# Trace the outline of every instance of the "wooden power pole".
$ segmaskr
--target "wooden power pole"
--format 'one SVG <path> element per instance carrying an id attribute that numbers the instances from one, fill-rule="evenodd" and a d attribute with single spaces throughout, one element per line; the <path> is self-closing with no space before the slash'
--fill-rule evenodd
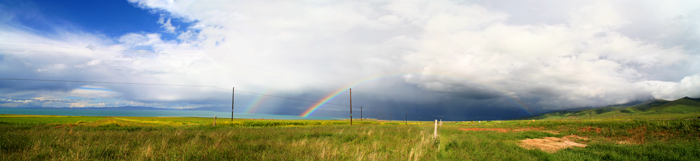
<path id="1" fill-rule="evenodd" d="M 352 88 L 350 88 L 350 126 L 352 126 Z"/>
<path id="2" fill-rule="evenodd" d="M 233 87 L 231 90 L 231 121 L 233 121 L 233 96 L 234 96 L 236 91 L 236 87 Z"/>

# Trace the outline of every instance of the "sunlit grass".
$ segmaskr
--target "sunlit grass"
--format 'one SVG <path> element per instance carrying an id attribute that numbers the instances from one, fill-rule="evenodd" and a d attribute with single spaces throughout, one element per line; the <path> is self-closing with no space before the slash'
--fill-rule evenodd
<path id="1" fill-rule="evenodd" d="M 61 116 L 39 115 L 8 115 L 2 114 L 0 117 L 0 124 L 4 123 L 19 124 L 40 124 L 63 123 L 81 123 L 92 122 L 103 119 L 106 117 L 101 117 L 79 116 Z"/>
<path id="2" fill-rule="evenodd" d="M 390 121 L 372 120 L 354 121 L 351 127 L 348 120 L 298 120 L 218 119 L 213 127 L 214 118 L 176 117 L 40 117 L 15 115 L 11 117 L 0 117 L 3 121 L 0 125 L 0 160 L 74 160 L 78 159 L 93 160 L 587 160 L 700 160 L 700 124 L 697 120 L 635 121 L 609 120 L 586 121 L 558 120 L 546 121 L 538 120 L 466 122 L 445 122 L 439 129 L 439 138 L 433 139 L 433 121 Z M 559 137 L 572 134 L 592 138 L 582 143 L 590 145 L 585 148 L 571 148 L 552 153 L 521 148 L 518 144 L 522 139 L 549 137 Z M 489 131 L 463 131 L 462 128 L 499 128 L 512 130 L 507 132 Z M 85 120 L 78 124 L 77 118 Z M 521 131 L 511 129 L 530 129 Z M 32 121 L 39 118 L 46 120 Z"/>

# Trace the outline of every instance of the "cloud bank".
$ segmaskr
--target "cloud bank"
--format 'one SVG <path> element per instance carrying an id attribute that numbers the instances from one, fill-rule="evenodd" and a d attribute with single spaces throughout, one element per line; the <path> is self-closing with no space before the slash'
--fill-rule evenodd
<path id="1" fill-rule="evenodd" d="M 476 112 L 486 115 L 516 109 L 513 117 L 527 114 L 517 110 L 525 108 L 533 112 L 626 103 L 631 101 L 653 99 L 677 99 L 685 96 L 700 97 L 700 55 L 698 45 L 700 41 L 700 3 L 693 1 L 660 2 L 656 1 L 572 1 L 568 2 L 534 1 L 505 2 L 493 1 L 458 2 L 454 1 L 394 1 L 386 0 L 355 2 L 331 1 L 296 2 L 284 1 L 190 1 L 130 0 L 135 6 L 161 15 L 162 33 L 132 33 L 112 38 L 84 31 L 62 30 L 49 34 L 38 33 L 12 22 L 12 16 L 4 16 L 4 25 L 0 25 L 1 72 L 10 77 L 206 85 L 228 89 L 233 86 L 241 90 L 315 100 L 319 99 L 337 89 L 364 80 L 370 80 L 353 87 L 359 103 L 387 111 L 402 111 L 407 109 L 431 115 Z M 142 87 L 111 85 L 102 86 L 119 93 L 118 99 L 144 103 L 165 102 L 187 102 L 202 103 L 212 106 L 226 106 L 231 91 L 203 88 Z M 31 91 L 73 91 L 83 84 L 9 82 L 3 80 L 0 91 L 6 94 Z M 266 104 L 267 112 L 295 114 L 306 109 L 310 104 L 278 100 Z M 320 114 L 337 115 L 332 111 L 347 107 L 325 106 L 329 112 Z M 163 33 L 176 33 L 178 38 L 170 40 L 161 38 Z M 246 96 L 241 106 L 249 105 L 258 96 Z M 173 26 L 171 20 L 189 22 L 191 26 Z M 336 99 L 334 103 L 347 104 L 344 96 Z"/>

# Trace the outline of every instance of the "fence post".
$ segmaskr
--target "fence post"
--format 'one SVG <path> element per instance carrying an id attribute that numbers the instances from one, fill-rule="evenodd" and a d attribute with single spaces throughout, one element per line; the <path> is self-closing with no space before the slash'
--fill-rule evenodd
<path id="1" fill-rule="evenodd" d="M 434 138 L 437 138 L 437 123 L 438 123 L 437 119 L 435 119 L 434 130 Z"/>
<path id="2" fill-rule="evenodd" d="M 217 116 L 215 114 L 215 119 L 213 125 L 214 126 L 216 126 L 216 122 Z"/>

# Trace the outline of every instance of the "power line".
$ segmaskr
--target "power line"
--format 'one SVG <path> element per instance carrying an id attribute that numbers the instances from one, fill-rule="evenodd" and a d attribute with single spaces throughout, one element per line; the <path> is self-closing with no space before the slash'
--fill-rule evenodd
<path id="1" fill-rule="evenodd" d="M 246 68 L 251 69 L 256 69 L 254 68 L 255 67 L 245 66 L 239 66 L 237 65 L 241 65 L 234 62 L 232 62 L 226 61 L 222 59 L 218 59 L 214 57 L 203 55 L 183 54 L 164 53 L 167 54 L 179 55 L 194 56 L 206 58 L 213 60 L 232 64 L 237 66 Z M 306 81 L 302 79 L 298 79 L 290 76 L 284 75 L 261 69 L 257 69 L 255 70 L 259 70 L 268 72 L 272 74 L 277 74 L 283 76 L 281 77 L 286 77 L 290 78 L 297 79 L 297 81 Z M 314 83 L 328 87 L 333 87 L 328 89 L 337 89 L 342 87 L 339 87 L 326 84 L 310 81 L 305 82 L 308 83 Z M 186 61 L 188 60 L 186 60 L 178 58 L 166 57 L 158 57 L 158 59 L 168 59 Z M 133 52 L 144 53 L 144 52 L 148 53 L 159 54 L 154 52 L 146 51 L 140 51 L 126 50 L 124 51 Z M 97 54 L 93 53 L 93 54 L 98 55 L 104 55 L 113 56 L 113 54 L 101 54 L 97 53 Z M 100 83 L 98 82 L 85 82 L 88 83 Z M 355 94 L 364 95 L 364 93 L 357 93 Z M 219 88 L 217 87 L 211 87 L 214 88 Z M 220 88 L 218 89 L 222 89 L 224 88 Z M 14 50 L 17 51 L 19 50 Z"/>
<path id="2" fill-rule="evenodd" d="M 35 81 L 56 82 L 65 82 L 84 83 L 88 83 L 109 84 L 124 84 L 143 85 L 147 85 L 168 86 L 173 86 L 194 87 L 206 87 L 211 88 L 224 89 L 218 87 L 212 86 L 192 85 L 169 84 L 165 84 L 147 83 L 141 83 L 121 82 L 113 82 L 93 81 L 87 81 L 67 80 L 58 80 L 38 79 L 30 79 L 10 78 L 0 78 L 0 79 L 5 80 L 27 81 Z"/>
<path id="3" fill-rule="evenodd" d="M 226 60 L 220 58 L 207 55 L 193 54 L 171 53 L 158 53 L 149 51 L 139 50 L 127 50 L 105 49 L 97 49 L 99 50 L 118 51 L 123 52 L 134 53 L 138 53 L 142 55 L 145 53 L 159 54 L 164 55 L 172 55 L 191 56 L 207 58 L 211 60 L 227 63 L 236 66 L 240 68 L 246 68 L 261 71 L 267 72 L 269 74 L 273 74 L 273 76 L 279 76 L 284 77 L 298 81 L 307 83 L 312 84 L 320 85 L 330 89 L 336 90 L 343 87 L 326 84 L 305 79 L 298 78 L 276 72 L 255 67 L 243 63 Z M 186 61 L 186 60 L 178 58 L 166 57 L 156 57 L 159 59 L 168 59 Z M 90 55 L 95 55 L 118 56 L 122 56 L 124 55 L 106 54 L 94 53 L 90 53 Z M 11 51 L 15 51 L 24 52 L 27 50 L 21 50 L 5 49 L 6 51 L 10 50 Z M 356 94 L 362 95 L 366 94 L 361 92 L 356 92 Z M 62 47 L 65 48 L 77 48 L 75 47 Z M 0 43 L 11 44 L 6 42 L 0 42 Z M 16 44 L 22 44 L 20 43 L 13 43 Z M 31 45 L 37 45 L 35 44 L 28 44 Z M 95 83 L 93 82 L 86 82 L 89 83 Z M 149 58 L 154 58 L 152 57 L 146 57 Z"/>
<path id="4" fill-rule="evenodd" d="M 231 64 L 240 68 L 246 68 L 261 71 L 267 72 L 269 74 L 273 74 L 273 76 L 279 76 L 297 80 L 297 81 L 329 87 L 334 90 L 341 88 L 341 87 L 315 81 L 304 79 L 298 78 L 272 71 L 253 66 L 243 63 L 235 61 L 226 60 L 216 57 L 210 55 L 196 54 L 186 54 L 189 52 L 165 53 L 159 53 L 150 51 L 140 50 L 122 50 L 106 48 L 99 48 L 98 51 L 101 50 L 121 52 L 134 53 L 138 53 L 141 55 L 148 53 L 163 55 L 174 55 L 191 56 L 208 58 L 212 60 Z M 18 45 L 31 46 L 47 46 L 41 49 L 51 48 L 62 49 L 86 49 L 88 48 L 79 47 L 75 45 L 69 46 L 64 45 L 56 47 L 55 45 L 43 44 L 34 44 L 18 42 L 4 42 L 0 41 L 0 44 L 8 44 L 18 46 Z M 110 54 L 90 53 L 90 55 L 97 55 L 120 56 L 124 56 L 119 54 Z M 165 58 L 159 56 L 158 59 L 172 59 L 184 61 L 186 60 L 175 58 Z M 25 52 L 29 50 L 5 49 L 5 50 Z M 356 94 L 364 95 L 362 92 L 356 92 Z M 99 82 L 84 82 L 87 83 L 101 83 Z M 95 50 L 95 48 L 90 48 L 90 50 Z M 216 86 L 211 88 L 217 88 Z M 66 52 L 58 51 L 64 53 Z"/>
<path id="5" fill-rule="evenodd" d="M 263 69 L 259 67 L 254 67 L 245 63 L 229 61 L 208 55 L 191 54 L 173 53 L 159 53 L 148 51 L 139 50 L 137 51 L 131 50 L 127 50 L 105 49 L 97 49 L 99 50 L 103 50 L 123 52 L 142 53 L 164 54 L 181 55 L 189 56 L 206 57 L 213 60 L 233 64 L 239 67 L 244 67 L 277 75 L 282 75 L 281 76 L 309 83 L 320 85 L 327 87 L 332 87 L 330 88 L 337 89 L 341 86 L 336 86 L 323 83 L 305 79 L 299 78 L 294 77 L 276 72 L 271 71 L 268 69 Z M 51 45 L 39 44 L 22 43 L 14 42 L 0 42 L 5 44 L 16 45 L 21 44 L 35 46 L 40 45 L 49 46 Z M 73 49 L 78 48 L 82 49 L 82 47 L 76 47 L 66 46 L 64 47 L 56 47 L 61 49 Z M 23 52 L 28 50 L 20 50 L 14 49 L 17 51 Z M 112 55 L 110 54 L 97 54 L 100 55 Z M 55 46 L 50 46 L 55 48 Z M 90 54 L 95 54 L 94 52 Z M 44 49 L 46 48 L 41 48 Z M 13 49 L 8 49 L 11 50 Z M 92 50 L 94 49 L 89 49 Z"/>
<path id="6" fill-rule="evenodd" d="M 234 91 L 238 91 L 251 94 L 266 96 L 273 97 L 281 98 L 285 99 L 289 99 L 294 100 L 307 102 L 318 103 L 319 101 L 306 100 L 302 99 L 292 98 L 288 97 L 278 96 L 266 94 L 264 94 L 252 92 L 237 90 Z M 326 103 L 324 104 L 331 105 L 342 106 L 349 107 L 348 105 L 344 105 L 331 103 Z M 355 107 L 357 106 L 352 106 Z"/>
<path id="7" fill-rule="evenodd" d="M 334 88 L 332 89 L 337 89 L 342 87 L 327 84 L 309 80 L 298 78 L 292 77 L 288 75 L 282 74 L 278 73 L 280 72 L 275 72 L 268 70 L 256 67 L 252 67 L 252 66 L 238 62 L 234 62 L 229 60 L 220 59 L 220 58 L 207 55 L 202 55 L 203 57 L 207 57 L 213 60 L 234 64 L 241 66 L 246 66 L 249 68 L 255 69 L 261 71 L 267 72 L 271 74 L 273 74 L 279 76 L 295 79 L 298 81 L 303 81 L 307 83 L 310 83 L 324 86 Z"/>
<path id="8" fill-rule="evenodd" d="M 146 83 L 121 82 L 116 82 L 94 81 L 90 81 L 68 80 L 61 80 L 39 79 L 31 79 L 11 78 L 0 78 L 0 80 L 26 81 L 32 81 L 55 82 L 61 82 L 82 83 L 86 83 L 109 84 L 115 84 L 138 85 L 146 85 L 165 86 L 169 86 L 190 87 L 207 88 L 211 88 L 228 91 L 228 89 L 218 87 L 214 86 L 194 85 L 171 84 Z M 318 103 L 319 101 L 310 100 L 294 98 L 288 97 L 265 94 L 247 91 L 239 90 L 233 90 L 236 91 L 251 94 L 279 98 L 299 101 L 315 103 Z M 350 107 L 347 105 L 338 104 L 332 103 L 326 103 L 324 104 L 329 105 L 341 106 Z"/>

